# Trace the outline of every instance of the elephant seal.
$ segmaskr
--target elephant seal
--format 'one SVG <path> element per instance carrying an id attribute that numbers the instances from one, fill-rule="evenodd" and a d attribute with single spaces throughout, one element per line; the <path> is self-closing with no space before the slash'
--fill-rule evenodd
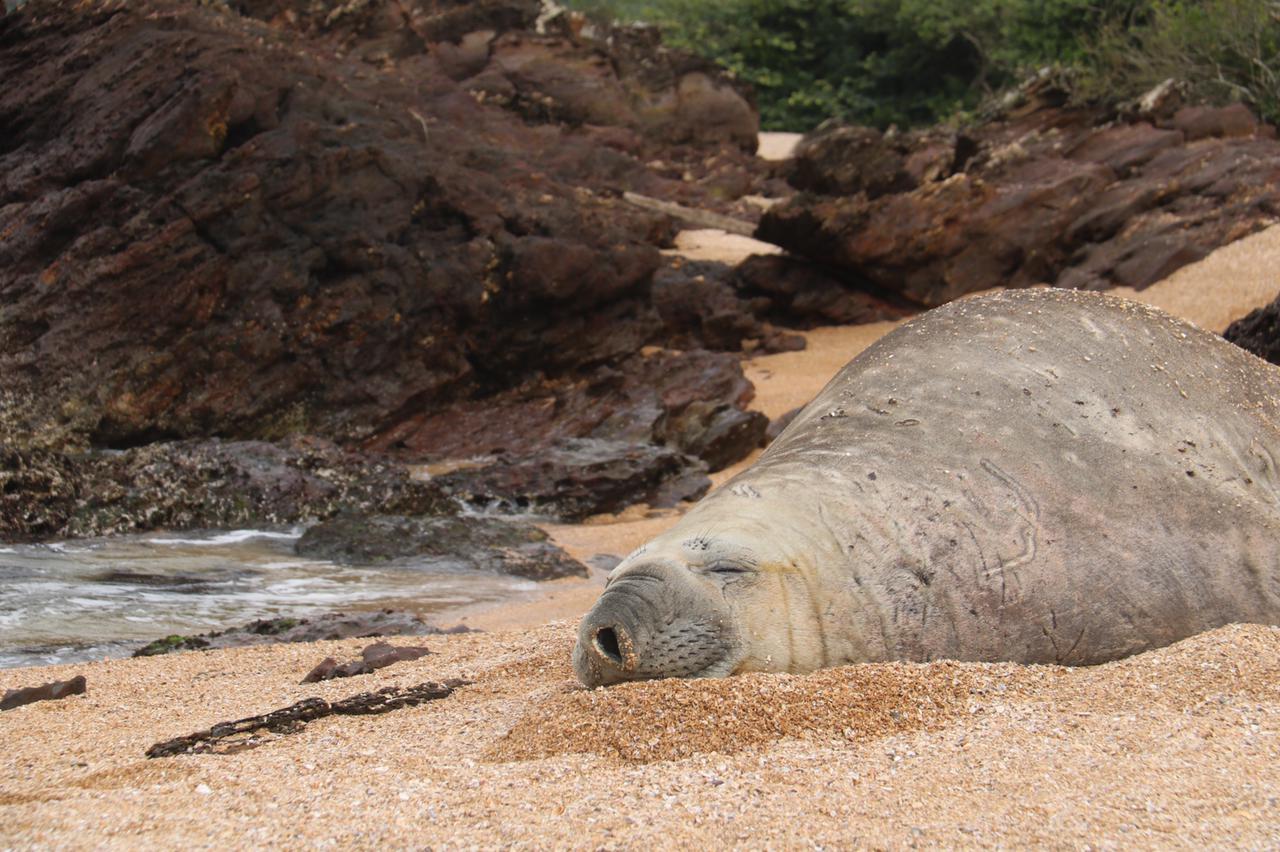
<path id="1" fill-rule="evenodd" d="M 948 659 L 1061 664 L 1101 664 L 1232 622 L 1280 623 L 1280 431 L 1280 370 L 1213 335 L 1142 304 L 1094 293 L 1044 289 L 1012 291 L 955 302 L 922 315 L 886 336 L 845 366 L 753 465 L 691 509 L 672 529 L 633 552 L 614 570 L 601 597 L 582 622 L 573 659 L 578 678 L 588 686 L 656 677 L 714 677 L 749 671 L 801 672 L 853 662 Z"/>

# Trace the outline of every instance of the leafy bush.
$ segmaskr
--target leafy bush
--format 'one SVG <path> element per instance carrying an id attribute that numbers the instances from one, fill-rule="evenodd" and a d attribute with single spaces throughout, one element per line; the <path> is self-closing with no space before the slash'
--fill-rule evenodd
<path id="1" fill-rule="evenodd" d="M 1247 100 L 1271 118 L 1278 118 L 1276 45 L 1280 35 L 1277 0 L 840 0 L 574 0 L 575 8 L 624 20 L 644 20 L 661 26 L 668 44 L 715 59 L 755 86 L 765 129 L 804 130 L 831 116 L 877 126 L 930 124 L 972 108 L 985 96 L 1020 81 L 1027 73 L 1047 64 L 1075 69 L 1086 96 L 1104 101 L 1132 96 L 1171 76 L 1187 79 L 1193 89 L 1210 100 Z"/>
<path id="2" fill-rule="evenodd" d="M 608 12 L 623 20 L 644 20 L 662 26 L 667 43 L 717 60 L 755 87 L 765 128 L 804 130 L 833 115 L 873 126 L 928 124 L 974 104 L 989 92 L 1014 82 L 1029 66 L 1078 58 L 1079 32 L 1101 24 L 1098 0 L 745 0 L 581 0 L 575 5 L 589 12 Z"/>
<path id="3" fill-rule="evenodd" d="M 1271 0 L 1202 0 L 1193 3 L 1180 0 L 1155 0 L 1128 17 L 1109 20 L 1084 58 L 1079 95 L 1092 100 L 1116 100 L 1134 97 L 1168 78 L 1184 80 L 1198 99 L 1216 103 L 1242 101 L 1251 105 L 1268 121 L 1280 122 L 1280 3 Z"/>

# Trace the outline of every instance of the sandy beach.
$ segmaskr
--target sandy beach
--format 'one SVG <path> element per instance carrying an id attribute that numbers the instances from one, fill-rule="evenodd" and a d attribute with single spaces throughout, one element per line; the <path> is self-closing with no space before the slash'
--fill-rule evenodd
<path id="1" fill-rule="evenodd" d="M 551 583 L 538 600 L 467 615 L 467 623 L 487 632 L 425 638 L 432 654 L 363 676 L 305 686 L 298 682 L 322 657 L 353 658 L 369 640 L 274 646 L 0 672 L 0 691 L 84 674 L 88 694 L 0 713 L 0 849 L 291 846 L 478 848 L 798 847 L 1015 846 L 1150 848 L 1273 846 L 1280 830 L 1280 628 L 1233 625 L 1124 661 L 1088 669 L 947 663 L 849 666 L 805 676 L 751 675 L 720 681 L 661 681 L 588 691 L 577 686 L 568 663 L 576 622 L 598 593 L 603 571 L 590 580 Z M 379 716 L 332 716 L 238 753 L 147 759 L 149 745 L 224 721 L 267 712 L 313 696 L 333 700 L 360 692 L 450 678 L 473 681 L 445 699 Z M 1237 242 L 1141 293 L 1141 298 L 1213 330 L 1276 296 L 1280 226 Z M 806 351 L 754 358 L 745 367 L 757 390 L 754 405 L 773 418 L 805 402 L 850 358 L 893 326 L 877 325 L 811 331 Z M 621 516 L 548 529 L 578 558 L 624 554 L 674 521 L 677 513 L 637 507 Z M 688 235 L 705 248 L 715 235 Z M 720 484 L 742 466 L 716 475 Z"/>

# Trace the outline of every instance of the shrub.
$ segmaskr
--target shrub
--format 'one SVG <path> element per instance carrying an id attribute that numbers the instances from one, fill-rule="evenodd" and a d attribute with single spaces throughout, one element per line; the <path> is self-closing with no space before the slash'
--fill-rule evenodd
<path id="1" fill-rule="evenodd" d="M 1184 80 L 1197 99 L 1215 103 L 1241 101 L 1250 105 L 1270 122 L 1280 121 L 1280 4 L 1272 0 L 1202 0 L 1196 3 L 1179 0 L 1154 0 L 1126 18 L 1114 18 L 1106 24 L 1084 58 L 1079 97 L 1091 100 L 1113 101 L 1134 97 L 1168 78 Z"/>
<path id="2" fill-rule="evenodd" d="M 1082 81 L 1082 96 L 1095 100 L 1118 100 L 1133 96 L 1168 77 L 1184 78 L 1206 100 L 1246 100 L 1272 119 L 1278 118 L 1277 43 L 1280 39 L 1280 0 L 803 0 L 576 0 L 575 7 L 624 20 L 644 20 L 661 26 L 667 44 L 712 58 L 755 86 L 764 128 L 803 131 L 832 116 L 874 126 L 931 124 L 973 107 L 983 98 L 1021 80 L 1030 71 L 1046 65 L 1066 66 Z"/>

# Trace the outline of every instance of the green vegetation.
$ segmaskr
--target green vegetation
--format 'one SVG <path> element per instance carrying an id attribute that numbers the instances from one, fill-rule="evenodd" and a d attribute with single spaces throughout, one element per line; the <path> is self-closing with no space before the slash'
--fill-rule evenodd
<path id="1" fill-rule="evenodd" d="M 183 636 L 174 634 L 152 642 L 134 652 L 133 656 L 138 657 L 160 655 L 183 650 L 198 650 L 208 647 L 209 642 L 196 636 Z"/>
<path id="2" fill-rule="evenodd" d="M 1250 105 L 1271 123 L 1280 122 L 1280 3 L 1273 0 L 1167 0 L 1144 4 L 1140 14 L 1124 19 L 1109 19 L 1087 52 L 1079 88 L 1081 97 L 1093 100 L 1133 98 L 1169 77 L 1184 80 L 1195 98 L 1214 103 L 1241 101 Z"/>
<path id="3" fill-rule="evenodd" d="M 1109 101 L 1135 95 L 1168 77 L 1183 78 L 1197 94 L 1214 101 L 1245 100 L 1273 119 L 1280 118 L 1276 75 L 1280 72 L 1280 2 L 1273 0 L 893 0 L 578 0 L 571 4 L 588 13 L 659 24 L 669 44 L 715 59 L 755 86 L 764 126 L 769 129 L 807 129 L 832 115 L 875 126 L 928 124 L 963 113 L 992 93 L 1017 83 L 1033 70 L 1050 64 L 1067 68 L 1079 82 L 1082 96 Z"/>

